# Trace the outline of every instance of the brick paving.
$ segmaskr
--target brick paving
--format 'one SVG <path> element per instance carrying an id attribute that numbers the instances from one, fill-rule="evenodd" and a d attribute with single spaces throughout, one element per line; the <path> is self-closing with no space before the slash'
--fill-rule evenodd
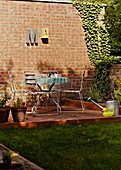
<path id="1" fill-rule="evenodd" d="M 102 111 L 96 110 L 91 110 L 87 109 L 83 112 L 85 113 L 79 112 L 76 111 L 80 108 L 76 107 L 71 107 L 74 111 L 71 110 L 67 112 L 62 111 L 64 112 L 57 114 L 56 109 L 52 108 L 52 111 L 49 113 L 50 115 L 48 115 L 46 117 L 46 112 L 44 117 L 40 113 L 36 114 L 40 116 L 33 117 L 30 113 L 28 113 L 26 114 L 26 118 L 25 122 L 13 122 L 13 119 L 11 113 L 10 113 L 8 122 L 2 123 L 0 123 L 0 128 L 18 127 L 25 127 L 29 128 L 33 127 L 46 126 L 58 124 L 72 123 L 76 123 L 80 124 L 85 123 L 91 124 L 95 122 L 120 122 L 121 120 L 121 115 L 117 116 L 113 116 L 105 117 L 102 115 Z M 65 108 L 67 109 L 67 105 Z M 51 115 L 51 114 L 54 114 L 56 115 Z"/>

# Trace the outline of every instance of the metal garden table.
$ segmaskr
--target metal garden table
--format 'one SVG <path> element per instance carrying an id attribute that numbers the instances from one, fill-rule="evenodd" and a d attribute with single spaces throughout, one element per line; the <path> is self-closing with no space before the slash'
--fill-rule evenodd
<path id="1" fill-rule="evenodd" d="M 43 96 L 44 95 L 49 95 L 49 99 L 51 98 L 56 105 L 57 107 L 57 113 L 55 114 L 41 114 L 37 116 L 40 116 L 54 115 L 58 114 L 58 110 L 61 109 L 60 104 L 59 106 L 60 100 L 60 99 L 58 91 L 55 90 L 54 92 L 52 89 L 53 88 L 55 84 L 67 83 L 68 79 L 67 77 L 41 77 L 37 76 L 35 78 L 36 80 L 36 84 L 39 88 L 40 92 L 39 90 L 39 98 L 37 99 L 37 103 Z M 55 101 L 55 100 L 52 96 L 52 94 L 56 94 L 57 96 L 57 101 Z M 47 85 L 49 87 L 45 90 L 44 88 L 43 90 L 43 86 L 42 88 L 43 84 Z M 37 111 L 37 105 L 34 105 L 33 107 L 33 111 L 35 107 Z"/>

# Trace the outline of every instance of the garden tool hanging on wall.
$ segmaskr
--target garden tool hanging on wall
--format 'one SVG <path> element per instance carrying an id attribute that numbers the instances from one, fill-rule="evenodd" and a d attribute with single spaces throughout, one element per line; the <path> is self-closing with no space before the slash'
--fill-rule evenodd
<path id="1" fill-rule="evenodd" d="M 114 115 L 114 108 L 113 107 L 109 108 L 110 105 L 109 104 L 110 102 L 114 102 L 114 101 L 106 101 L 106 103 L 108 104 L 107 107 L 105 108 L 98 104 L 98 103 L 97 103 L 91 99 L 91 97 L 90 97 L 86 100 L 90 101 L 100 108 L 102 109 L 102 112 L 103 112 L 103 116 L 113 116 Z M 108 108 L 107 108 L 108 107 Z"/>

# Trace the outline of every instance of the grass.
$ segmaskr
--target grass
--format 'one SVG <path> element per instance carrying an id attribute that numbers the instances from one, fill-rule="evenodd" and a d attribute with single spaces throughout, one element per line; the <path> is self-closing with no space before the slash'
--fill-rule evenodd
<path id="1" fill-rule="evenodd" d="M 83 124 L 85 125 L 67 125 L 67 124 L 59 126 L 45 127 L 27 129 L 25 128 L 20 128 L 0 129 L 0 143 L 1 143 L 21 154 L 23 156 L 34 162 L 47 170 L 115 170 L 120 170 L 121 168 L 121 123 L 112 123 L 108 124 L 104 123 L 99 123 L 97 124 L 89 125 Z"/>

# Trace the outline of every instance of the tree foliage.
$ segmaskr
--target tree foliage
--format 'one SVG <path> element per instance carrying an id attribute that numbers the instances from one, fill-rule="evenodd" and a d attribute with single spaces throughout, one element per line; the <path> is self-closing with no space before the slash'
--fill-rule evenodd
<path id="1" fill-rule="evenodd" d="M 110 39 L 112 52 L 111 50 L 112 54 L 116 55 L 120 55 L 121 57 L 121 28 L 120 30 L 121 26 L 121 1 L 115 1 L 111 3 L 109 4 L 111 5 L 107 6 L 106 11 L 106 23 L 109 24 L 109 28 L 108 31 L 110 34 Z"/>
<path id="2" fill-rule="evenodd" d="M 80 17 L 81 15 L 82 21 L 82 25 L 84 29 L 85 33 L 85 38 L 88 51 L 88 54 L 90 58 L 91 63 L 94 65 L 95 69 L 95 74 L 94 85 L 93 85 L 95 90 L 96 88 L 100 96 L 104 97 L 105 96 L 109 93 L 110 88 L 109 69 L 112 64 L 119 63 L 120 61 L 120 59 L 119 58 L 115 56 L 111 56 L 110 51 L 111 47 L 109 42 L 109 34 L 107 30 L 107 26 L 104 25 L 106 24 L 98 24 L 98 18 L 102 8 L 103 8 L 104 5 L 94 2 L 96 3 L 85 3 L 77 1 L 73 1 L 73 5 L 76 7 L 79 12 Z"/>
<path id="3" fill-rule="evenodd" d="M 102 4 L 106 4 L 105 21 L 105 22 L 107 25 L 108 26 L 107 29 L 110 35 L 111 52 L 111 55 L 114 55 L 121 56 L 121 28 L 120 30 L 121 26 L 121 0 L 85 0 L 82 2 L 88 2 L 93 3 L 97 2 Z"/>

